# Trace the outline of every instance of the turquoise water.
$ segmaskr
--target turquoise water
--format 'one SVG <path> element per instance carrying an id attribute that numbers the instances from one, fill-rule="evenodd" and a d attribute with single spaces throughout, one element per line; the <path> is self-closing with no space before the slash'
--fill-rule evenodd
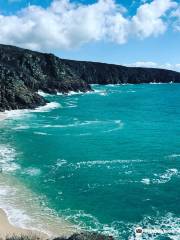
<path id="1" fill-rule="evenodd" d="M 52 103 L 49 108 L 43 108 L 39 110 L 28 112 L 14 112 L 8 120 L 2 122 L 0 130 L 1 137 L 0 142 L 0 164 L 6 178 L 18 180 L 17 188 L 20 184 L 38 197 L 37 201 L 42 209 L 46 209 L 54 215 L 59 216 L 84 229 L 96 230 L 113 235 L 119 239 L 134 239 L 133 234 L 135 226 L 142 226 L 148 232 L 143 234 L 143 239 L 180 239 L 180 174 L 179 170 L 180 164 L 180 84 L 143 84 L 139 85 L 103 86 L 94 85 L 95 93 L 75 94 L 67 96 L 46 96 Z M 4 184 L 1 182 L 0 194 L 5 195 L 3 191 Z M 25 204 L 25 208 L 34 203 L 32 199 L 31 203 Z M 0 207 L 5 203 L 0 200 Z M 9 200 L 6 195 L 6 205 Z M 156 233 L 150 234 L 153 229 Z M 166 231 L 163 235 L 161 230 Z"/>

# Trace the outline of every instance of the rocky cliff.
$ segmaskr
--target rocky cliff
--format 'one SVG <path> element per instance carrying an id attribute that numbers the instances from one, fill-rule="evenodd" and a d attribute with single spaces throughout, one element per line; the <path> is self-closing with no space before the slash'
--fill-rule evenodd
<path id="1" fill-rule="evenodd" d="M 159 82 L 165 83 L 170 82 L 180 83 L 180 73 L 167 70 L 144 68 L 133 68 L 116 65 L 100 63 L 77 61 L 61 59 L 51 54 L 46 54 L 23 49 L 17 47 L 4 45 L 0 45 L 0 111 L 15 109 L 33 108 L 47 104 L 46 101 L 42 96 L 38 95 L 38 90 L 41 90 L 47 93 L 55 94 L 58 92 L 67 93 L 70 91 L 80 91 L 84 92 L 92 90 L 90 84 L 109 84 L 132 83 L 136 84 L 140 83 Z"/>

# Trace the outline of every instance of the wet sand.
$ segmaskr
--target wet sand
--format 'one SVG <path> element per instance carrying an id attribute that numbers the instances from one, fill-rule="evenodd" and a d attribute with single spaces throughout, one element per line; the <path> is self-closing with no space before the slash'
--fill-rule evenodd
<path id="1" fill-rule="evenodd" d="M 0 121 L 2 121 L 6 119 L 7 117 L 5 113 L 0 113 Z"/>
<path id="2" fill-rule="evenodd" d="M 30 236 L 34 236 L 34 235 L 41 239 L 46 239 L 49 237 L 43 233 L 38 232 L 24 229 L 20 228 L 14 226 L 9 223 L 8 218 L 5 212 L 1 209 L 0 210 L 0 237 L 1 239 L 5 239 L 5 237 L 10 236 L 16 235 L 17 236 L 27 235 Z"/>

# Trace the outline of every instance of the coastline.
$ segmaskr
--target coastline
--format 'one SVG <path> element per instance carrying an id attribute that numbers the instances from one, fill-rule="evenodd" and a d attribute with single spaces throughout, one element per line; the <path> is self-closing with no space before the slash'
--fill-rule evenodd
<path id="1" fill-rule="evenodd" d="M 1 238 L 1 233 L 6 235 L 8 231 L 12 236 L 12 231 L 16 235 L 19 233 L 29 235 L 29 234 L 39 236 L 39 234 L 42 236 L 41 239 L 52 239 L 58 237 L 69 237 L 73 234 L 79 232 L 76 226 L 57 216 L 51 213 L 51 211 L 46 208 L 46 211 L 42 208 L 38 200 L 38 196 L 33 193 L 23 185 L 16 180 L 13 176 L 9 176 L 6 174 L 0 174 L 0 240 Z M 6 224 L 4 229 L 4 223 Z"/>
<path id="2" fill-rule="evenodd" d="M 47 239 L 48 237 L 49 236 L 41 232 L 28 230 L 28 229 L 19 228 L 15 226 L 14 226 L 9 222 L 8 217 L 4 210 L 1 207 L 0 209 L 0 237 L 1 239 L 5 239 L 6 237 L 10 237 L 15 235 L 16 236 L 23 236 L 21 235 L 34 236 L 34 235 L 36 236 L 40 239 Z"/>
<path id="3" fill-rule="evenodd" d="M 80 232 L 79 231 L 76 227 L 63 219 L 53 218 L 51 215 L 49 220 L 49 216 L 41 214 L 39 211 L 40 217 L 37 219 L 41 221 L 40 222 L 41 227 L 40 229 L 39 226 L 36 228 L 29 226 L 22 226 L 16 225 L 16 218 L 15 216 L 15 221 L 11 220 L 12 216 L 11 211 L 11 209 L 9 214 L 9 209 L 5 207 L 1 203 L 0 208 L 0 239 L 3 240 L 8 236 L 9 237 L 14 236 L 12 235 L 19 236 L 25 235 L 30 236 L 35 236 L 38 238 L 43 240 L 58 237 L 70 237 L 72 234 Z M 0 112 L 0 122 L 3 122 L 9 119 L 15 118 L 18 117 L 18 118 L 30 113 L 35 112 L 46 112 L 59 107 L 59 104 L 55 102 L 51 102 L 49 103 L 48 103 L 44 106 L 36 108 L 32 110 L 27 109 L 7 110 L 4 112 Z M 7 181 L 5 185 L 6 186 L 10 187 L 12 186 L 12 180 L 9 180 L 11 182 L 10 186 L 8 180 Z M 1 174 L 0 178 L 2 181 L 1 177 L 5 178 Z M 37 207 L 37 210 L 43 210 Z M 6 192 L 6 189 L 3 191 Z M 41 231 L 41 228 L 44 230 Z M 1 193 L 0 191 L 0 195 L 1 197 Z"/>

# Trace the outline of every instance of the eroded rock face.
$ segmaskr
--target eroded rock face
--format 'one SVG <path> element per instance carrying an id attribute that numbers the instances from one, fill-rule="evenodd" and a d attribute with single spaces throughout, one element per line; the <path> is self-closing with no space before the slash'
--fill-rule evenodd
<path id="1" fill-rule="evenodd" d="M 76 61 L 61 59 L 51 54 L 45 54 L 6 45 L 0 45 L 0 111 L 15 109 L 36 108 L 34 107 L 45 105 L 47 101 L 41 96 L 37 94 L 38 90 L 41 90 L 47 93 L 54 94 L 58 92 L 67 93 L 70 91 L 83 91 L 81 92 L 91 91 L 90 83 L 99 84 L 136 83 L 163 82 L 163 83 L 172 82 L 180 83 L 180 73 L 166 70 L 142 68 L 131 68 L 110 64 Z"/>
<path id="2" fill-rule="evenodd" d="M 170 83 L 168 82 L 180 83 L 180 73 L 174 71 L 168 70 L 151 68 L 129 67 L 122 66 L 118 65 L 102 63 L 90 62 L 67 60 L 64 59 L 63 61 L 70 69 L 76 73 L 79 78 L 84 79 L 87 83 L 92 84 L 123 84 L 128 83 L 135 84 L 155 82 Z"/>
<path id="3" fill-rule="evenodd" d="M 44 98 L 37 94 L 37 90 L 41 90 L 45 92 L 54 94 L 58 92 L 66 93 L 70 91 L 84 91 L 90 90 L 90 86 L 85 82 L 78 78 L 74 72 L 72 72 L 70 68 L 64 64 L 62 60 L 50 54 L 43 54 L 10 46 L 0 45 L 0 111 L 7 110 L 15 109 L 34 108 L 38 106 L 45 105 L 46 101 Z"/>

